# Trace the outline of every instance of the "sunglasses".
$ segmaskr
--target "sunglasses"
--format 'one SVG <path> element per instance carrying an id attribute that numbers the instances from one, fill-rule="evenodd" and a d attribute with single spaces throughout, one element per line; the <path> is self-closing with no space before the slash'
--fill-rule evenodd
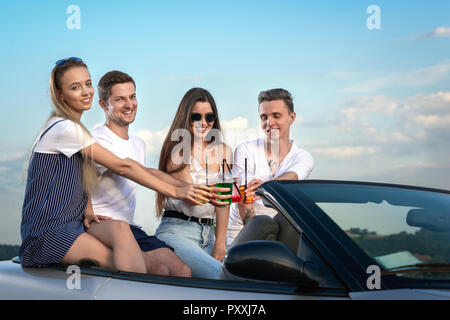
<path id="1" fill-rule="evenodd" d="M 57 61 L 55 64 L 57 66 L 62 66 L 66 63 L 68 62 L 66 61 L 77 61 L 82 62 L 82 59 L 77 57 L 70 57 L 68 58 L 62 59 Z"/>
<path id="2" fill-rule="evenodd" d="M 215 121 L 216 119 L 216 115 L 213 113 L 208 113 L 206 114 L 205 114 L 204 118 L 206 122 L 211 123 Z M 201 121 L 202 117 L 202 114 L 198 113 L 192 113 L 190 117 L 191 121 L 194 122 Z"/>

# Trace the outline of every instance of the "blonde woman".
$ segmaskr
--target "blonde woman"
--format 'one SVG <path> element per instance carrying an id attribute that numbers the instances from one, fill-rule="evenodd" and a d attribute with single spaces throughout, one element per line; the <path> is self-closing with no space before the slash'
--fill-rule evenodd
<path id="1" fill-rule="evenodd" d="M 195 199 L 207 200 L 211 195 L 207 187 L 188 184 L 175 186 L 151 174 L 140 164 L 130 159 L 120 159 L 96 143 L 92 137 L 80 121 L 82 114 L 91 108 L 94 92 L 90 75 L 86 64 L 79 58 L 73 57 L 57 61 L 50 78 L 50 93 L 53 104 L 53 111 L 35 142 L 29 159 L 27 181 L 22 212 L 21 230 L 22 242 L 19 254 L 23 267 L 45 267 L 56 263 L 76 264 L 83 258 L 96 260 L 100 266 L 127 271 L 146 273 L 146 267 L 142 253 L 130 230 L 128 223 L 95 216 L 92 209 L 88 195 L 95 185 L 97 179 L 93 163 L 94 161 L 111 170 L 140 184 L 169 196 L 181 199 L 193 205 L 202 205 Z"/>
<path id="2" fill-rule="evenodd" d="M 180 103 L 174 119 L 162 147 L 159 164 L 159 170 L 169 174 L 179 180 L 189 183 L 204 183 L 207 168 L 210 182 L 218 175 L 224 158 L 231 167 L 232 151 L 221 142 L 221 134 L 217 108 L 212 96 L 207 90 L 200 88 L 193 88 L 186 93 Z M 221 266 L 226 250 L 225 241 L 229 212 L 229 207 L 226 203 L 213 200 L 203 206 L 192 206 L 187 202 L 169 197 L 159 193 L 157 197 L 157 214 L 163 218 L 155 234 L 158 238 L 174 248 L 175 254 L 183 260 L 191 269 L 193 277 L 220 279 Z M 216 234 L 213 225 L 214 217 L 216 220 Z"/>

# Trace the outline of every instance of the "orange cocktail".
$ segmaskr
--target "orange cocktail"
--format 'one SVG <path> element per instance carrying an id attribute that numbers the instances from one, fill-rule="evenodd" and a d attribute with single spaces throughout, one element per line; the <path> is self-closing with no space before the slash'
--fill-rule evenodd
<path id="1" fill-rule="evenodd" d="M 245 176 L 242 176 L 237 179 L 238 180 L 239 190 L 242 197 L 241 202 L 245 204 L 253 204 L 254 202 L 253 195 L 246 195 L 245 192 L 246 187 L 254 178 L 253 176 L 247 175 L 247 179 L 246 181 Z"/>

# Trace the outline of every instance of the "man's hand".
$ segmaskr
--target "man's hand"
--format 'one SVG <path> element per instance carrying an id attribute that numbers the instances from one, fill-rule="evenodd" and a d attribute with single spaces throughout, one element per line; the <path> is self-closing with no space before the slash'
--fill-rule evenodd
<path id="1" fill-rule="evenodd" d="M 88 229 L 90 226 L 92 222 L 99 223 L 102 221 L 100 220 L 114 220 L 108 216 L 96 215 L 94 213 L 86 214 L 85 212 L 83 222 L 84 226 Z"/>
<path id="2" fill-rule="evenodd" d="M 262 180 L 258 179 L 254 179 L 249 183 L 247 184 L 247 188 L 245 192 L 247 197 L 249 197 L 253 196 L 253 200 L 255 201 L 261 198 L 257 196 L 256 195 L 255 193 L 259 186 L 263 184 L 264 183 Z"/>

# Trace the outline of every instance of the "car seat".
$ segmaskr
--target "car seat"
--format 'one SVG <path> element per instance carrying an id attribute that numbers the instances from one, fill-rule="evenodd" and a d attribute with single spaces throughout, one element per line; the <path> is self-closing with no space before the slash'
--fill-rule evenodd
<path id="1" fill-rule="evenodd" d="M 256 240 L 260 240 L 279 241 L 286 245 L 291 252 L 296 255 L 298 250 L 300 237 L 299 232 L 295 230 L 282 214 L 278 213 L 274 218 L 266 215 L 257 215 L 250 219 L 250 220 L 239 233 L 232 243 L 230 247 L 246 242 Z"/>

